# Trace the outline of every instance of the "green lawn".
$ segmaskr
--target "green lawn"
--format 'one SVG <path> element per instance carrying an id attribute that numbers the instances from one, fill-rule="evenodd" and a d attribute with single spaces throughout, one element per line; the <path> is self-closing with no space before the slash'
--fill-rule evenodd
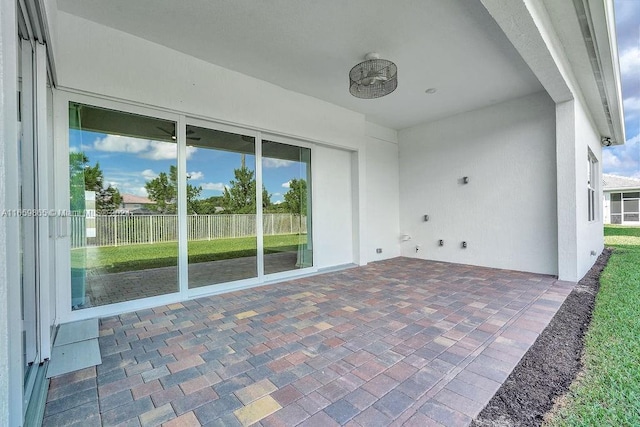
<path id="1" fill-rule="evenodd" d="M 640 228 L 616 226 L 605 226 L 605 244 L 615 249 L 601 277 L 601 288 L 597 298 L 592 322 L 585 338 L 584 374 L 570 389 L 566 405 L 558 411 L 550 425 L 569 426 L 636 426 L 640 425 Z"/>
<path id="2" fill-rule="evenodd" d="M 177 265 L 178 243 L 174 242 L 164 243 L 101 247 L 91 247 L 84 249 L 75 249 L 71 251 L 72 266 L 79 268 L 85 267 L 89 270 L 97 270 L 103 273 L 122 272 Z M 242 257 L 255 256 L 257 251 L 255 236 L 245 238 L 221 239 L 209 241 L 194 241 L 188 243 L 189 263 L 203 262 Z M 306 243 L 307 235 L 279 235 L 275 236 L 264 236 L 265 253 L 287 251 L 296 251 L 299 244 Z"/>

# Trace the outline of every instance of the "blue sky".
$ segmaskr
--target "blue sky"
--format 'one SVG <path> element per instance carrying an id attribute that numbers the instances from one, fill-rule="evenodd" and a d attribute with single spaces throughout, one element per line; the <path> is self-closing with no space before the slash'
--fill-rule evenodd
<path id="1" fill-rule="evenodd" d="M 123 193 L 146 196 L 145 183 L 156 177 L 162 172 L 168 172 L 171 165 L 176 165 L 176 151 L 177 147 L 176 143 L 162 142 L 71 129 L 70 134 L 70 146 L 72 151 L 83 151 L 89 159 L 90 166 L 99 163 L 104 175 L 105 185 L 110 184 Z M 241 155 L 237 153 L 191 147 L 187 147 L 187 170 L 190 177 L 189 184 L 202 187 L 201 197 L 219 196 L 234 178 L 233 171 L 241 166 Z M 284 194 L 288 191 L 288 183 L 292 178 L 306 177 L 306 171 L 303 163 L 267 158 L 263 162 L 263 180 L 273 203 L 282 202 Z M 251 170 L 255 170 L 255 156 L 246 155 L 245 165 Z"/>
<path id="2" fill-rule="evenodd" d="M 603 172 L 624 176 L 640 178 L 640 0 L 615 0 L 615 9 L 618 45 L 622 83 L 623 100 L 625 117 L 626 143 L 621 146 L 603 148 Z"/>

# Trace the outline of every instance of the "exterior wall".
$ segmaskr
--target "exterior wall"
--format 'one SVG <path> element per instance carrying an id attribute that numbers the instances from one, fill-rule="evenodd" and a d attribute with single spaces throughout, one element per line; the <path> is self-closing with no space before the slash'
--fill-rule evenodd
<path id="1" fill-rule="evenodd" d="M 577 229 L 577 251 L 576 255 L 577 265 L 577 272 L 574 281 L 580 280 L 588 271 L 604 248 L 604 234 L 602 208 L 600 204 L 596 202 L 596 221 L 588 221 L 588 205 L 587 184 L 589 179 L 588 175 L 587 158 L 589 148 L 598 160 L 598 175 L 596 191 L 598 201 L 602 198 L 602 147 L 600 141 L 600 136 L 593 125 L 588 114 L 580 101 L 575 101 L 576 149 L 576 170 L 577 184 L 576 193 L 577 201 L 575 210 Z"/>
<path id="2" fill-rule="evenodd" d="M 400 154 L 400 231 L 412 238 L 402 244 L 401 255 L 444 261 L 557 275 L 557 222 L 555 197 L 556 177 L 554 104 L 546 93 L 539 93 L 412 128 L 399 132 Z M 461 184 L 464 176 L 469 176 L 469 184 Z M 466 250 L 461 247 L 461 241 L 469 242 Z M 430 218 L 427 223 L 422 219 L 426 213 Z M 444 240 L 444 246 L 437 245 L 440 239 Z"/>
<path id="3" fill-rule="evenodd" d="M 315 246 L 314 251 L 315 263 L 318 268 L 325 268 L 333 266 L 354 263 L 354 255 L 355 225 L 353 221 L 353 193 L 351 163 L 352 152 L 324 147 L 318 147 L 313 152 L 313 166 L 317 168 L 317 172 L 313 172 L 313 211 L 314 215 L 312 219 Z M 331 173 L 327 173 L 330 169 Z"/>
<path id="4" fill-rule="evenodd" d="M 613 193 L 620 194 L 624 197 L 625 193 L 635 193 L 640 192 L 640 188 L 636 187 L 629 187 L 617 189 L 605 190 L 603 196 L 603 224 L 612 224 L 611 203 L 611 197 Z M 622 223 L 618 225 L 633 225 L 635 226 L 640 225 L 640 221 L 634 221 L 624 220 L 625 216 L 623 214 L 622 219 Z M 627 210 L 624 210 L 624 214 L 628 212 Z M 635 210 L 630 211 L 635 213 Z"/>
<path id="5" fill-rule="evenodd" d="M 366 227 L 366 261 L 375 261 L 400 256 L 399 231 L 400 214 L 399 209 L 399 152 L 396 132 L 367 122 L 366 171 L 367 194 L 366 211 L 367 222 Z M 383 249 L 381 254 L 376 253 L 377 248 Z"/>

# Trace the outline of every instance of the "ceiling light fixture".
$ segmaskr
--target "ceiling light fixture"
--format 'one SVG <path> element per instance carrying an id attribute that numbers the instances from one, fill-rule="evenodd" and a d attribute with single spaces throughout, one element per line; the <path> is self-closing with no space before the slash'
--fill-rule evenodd
<path id="1" fill-rule="evenodd" d="M 377 53 L 370 53 L 365 56 L 365 60 L 353 67 L 349 73 L 350 85 L 349 90 L 352 95 L 358 98 L 367 99 L 375 99 L 389 94 L 397 88 L 397 66 L 392 62 L 387 60 L 381 59 Z"/>

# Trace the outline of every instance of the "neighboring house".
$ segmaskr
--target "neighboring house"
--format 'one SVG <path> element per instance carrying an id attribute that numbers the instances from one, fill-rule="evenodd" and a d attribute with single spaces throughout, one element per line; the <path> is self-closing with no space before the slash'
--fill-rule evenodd
<path id="1" fill-rule="evenodd" d="M 253 286 L 335 268 L 402 256 L 548 274 L 575 283 L 589 270 L 604 247 L 602 216 L 600 212 L 602 146 L 625 142 L 612 0 L 506 0 L 386 1 L 378 0 L 184 1 L 124 0 L 100 1 L 54 0 L 0 0 L 0 209 L 9 212 L 0 221 L 0 425 L 20 426 L 31 398 L 35 407 L 44 385 L 38 380 L 52 355 L 52 332 L 58 324 L 154 307 L 200 296 Z M 69 209 L 70 187 L 69 154 L 87 147 L 97 152 L 171 161 L 178 172 L 178 213 L 172 225 L 179 241 L 173 290 L 165 294 L 94 307 L 74 303 L 86 280 L 83 252 L 72 252 L 68 218 L 55 215 Z M 279 181 L 304 180 L 307 184 L 305 239 L 297 256 L 304 268 L 271 274 L 266 268 L 263 239 L 257 238 L 257 264 L 250 277 L 226 283 L 190 287 L 185 187 L 191 161 L 214 151 L 223 159 L 228 152 L 254 167 L 258 190 L 263 179 L 294 163 L 298 174 Z M 361 99 L 349 94 L 349 70 L 373 49 L 398 65 L 397 90 L 381 99 Z M 55 218 L 10 216 L 22 209 L 47 210 Z M 361 76 L 365 85 L 386 82 L 387 70 Z M 255 218 L 250 226 L 259 235 L 264 228 L 261 204 L 256 202 Z M 142 176 L 143 168 L 131 163 L 126 177 Z M 124 227 L 138 218 L 118 218 Z"/>
<path id="2" fill-rule="evenodd" d="M 150 214 L 157 213 L 151 208 L 155 203 L 146 197 L 125 193 L 120 196 L 122 196 L 122 200 L 120 208 L 117 213 L 140 214 Z"/>
<path id="3" fill-rule="evenodd" d="M 603 174 L 603 191 L 604 195 L 603 212 L 603 220 L 605 224 L 640 225 L 640 179 L 619 176 L 608 174 Z"/>

